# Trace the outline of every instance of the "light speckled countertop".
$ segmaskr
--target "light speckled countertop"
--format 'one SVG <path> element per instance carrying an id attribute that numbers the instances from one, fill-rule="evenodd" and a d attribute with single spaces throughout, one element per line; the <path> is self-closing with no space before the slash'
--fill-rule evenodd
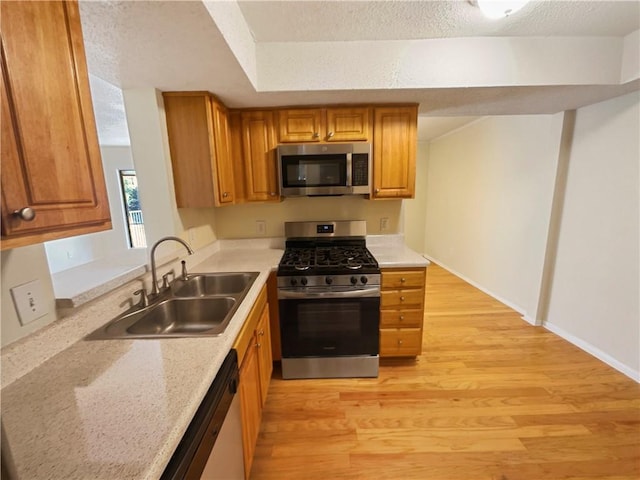
<path id="1" fill-rule="evenodd" d="M 260 271 L 259 276 L 236 312 L 224 334 L 218 337 L 182 338 L 159 340 L 131 340 L 77 341 L 2 389 L 3 456 L 10 457 L 20 479 L 137 479 L 154 479 L 159 478 L 239 332 L 270 272 L 275 269 L 282 255 L 281 248 L 223 248 L 192 268 L 191 272 L 240 271 Z M 372 241 L 370 249 L 382 267 L 407 266 L 425 266 L 429 263 L 418 254 L 394 242 Z"/>

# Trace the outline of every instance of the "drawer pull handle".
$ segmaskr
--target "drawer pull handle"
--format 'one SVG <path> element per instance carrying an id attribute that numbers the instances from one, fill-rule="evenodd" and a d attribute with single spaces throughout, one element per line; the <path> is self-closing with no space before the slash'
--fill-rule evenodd
<path id="1" fill-rule="evenodd" d="M 406 281 L 406 280 L 403 276 L 400 281 L 402 282 L 400 283 L 405 283 Z"/>
<path id="2" fill-rule="evenodd" d="M 400 315 L 399 320 L 402 321 L 404 320 L 404 315 Z"/>
<path id="3" fill-rule="evenodd" d="M 256 343 L 255 347 L 258 348 L 262 347 L 261 346 L 261 344 L 260 343 Z"/>
<path id="4" fill-rule="evenodd" d="M 403 296 L 401 296 L 400 299 L 400 301 L 405 301 L 405 297 Z"/>

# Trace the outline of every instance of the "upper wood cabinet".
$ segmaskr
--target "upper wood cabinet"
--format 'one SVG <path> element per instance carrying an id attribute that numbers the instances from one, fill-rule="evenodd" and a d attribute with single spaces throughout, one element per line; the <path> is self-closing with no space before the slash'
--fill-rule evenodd
<path id="1" fill-rule="evenodd" d="M 278 110 L 278 139 L 280 143 L 329 142 L 339 142 L 366 141 L 370 140 L 371 120 L 371 109 L 367 107 L 332 107 L 330 108 L 298 109 L 286 109 Z"/>
<path id="2" fill-rule="evenodd" d="M 234 203 L 235 195 L 233 166 L 230 149 L 231 142 L 227 109 L 212 95 L 207 92 L 163 92 L 177 206 L 181 208 L 190 208 L 229 205 Z"/>
<path id="3" fill-rule="evenodd" d="M 274 123 L 274 115 L 272 111 L 243 111 L 241 115 L 242 155 L 244 168 L 243 173 L 245 182 L 244 187 L 244 199 L 248 201 L 280 201 L 275 150 L 276 146 Z"/>
<path id="4" fill-rule="evenodd" d="M 417 106 L 407 106 L 405 107 L 382 107 L 374 109 L 373 171 L 373 191 L 372 198 L 376 199 L 389 198 L 413 198 L 415 194 L 415 167 L 417 136 Z"/>
<path id="5" fill-rule="evenodd" d="M 1 2 L 1 121 L 2 250 L 111 228 L 109 208 L 90 93 L 78 6 L 76 2 Z"/>

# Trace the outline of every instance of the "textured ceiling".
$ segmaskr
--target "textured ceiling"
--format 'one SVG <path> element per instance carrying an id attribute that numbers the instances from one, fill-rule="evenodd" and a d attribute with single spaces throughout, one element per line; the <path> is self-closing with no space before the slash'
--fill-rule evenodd
<path id="1" fill-rule="evenodd" d="M 325 41 L 388 40 L 491 36 L 623 36 L 637 29 L 640 12 L 640 3 L 636 1 L 561 1 L 531 2 L 506 21 L 490 21 L 483 17 L 480 10 L 465 0 L 448 1 L 252 1 L 238 0 L 241 10 L 257 42 L 302 42 Z"/>
<path id="2" fill-rule="evenodd" d="M 80 3 L 89 70 L 97 79 L 91 79 L 100 139 L 103 144 L 121 144 L 128 135 L 123 108 L 117 97 L 117 89 L 154 88 L 161 90 L 207 90 L 215 93 L 230 107 L 260 107 L 301 104 L 419 102 L 421 115 L 470 117 L 499 114 L 552 113 L 601 101 L 639 88 L 638 80 L 625 84 L 547 84 L 539 82 L 485 86 L 481 84 L 457 85 L 417 88 L 363 88 L 359 80 L 369 76 L 366 70 L 359 71 L 351 87 L 312 89 L 303 83 L 297 88 L 272 88 L 259 90 L 254 86 L 264 81 L 258 68 L 257 75 L 247 74 L 231 45 L 237 29 L 225 30 L 211 12 L 211 3 L 224 15 L 237 13 L 242 23 L 246 22 L 247 38 L 255 50 L 282 42 L 305 49 L 306 42 L 332 42 L 329 48 L 345 50 L 355 43 L 365 41 L 419 41 L 431 38 L 446 41 L 472 37 L 490 37 L 502 39 L 530 37 L 563 39 L 567 37 L 620 38 L 640 28 L 640 1 L 535 1 L 507 19 L 492 21 L 483 18 L 478 9 L 465 0 L 437 1 L 303 1 L 285 2 L 263 1 L 252 2 L 227 0 L 223 3 L 194 1 L 115 1 L 93 0 Z M 430 120 L 425 123 L 435 128 L 421 128 L 422 140 L 442 133 L 441 127 L 455 128 L 456 122 Z M 330 81 L 332 73 L 345 72 L 342 64 L 331 64 L 331 52 L 319 67 Z M 366 53 L 374 65 L 379 51 L 375 44 Z M 294 58 L 288 68 L 297 64 Z"/>

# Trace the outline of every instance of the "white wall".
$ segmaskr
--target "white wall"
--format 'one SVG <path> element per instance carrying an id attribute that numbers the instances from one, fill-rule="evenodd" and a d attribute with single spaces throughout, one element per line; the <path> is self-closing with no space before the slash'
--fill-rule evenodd
<path id="1" fill-rule="evenodd" d="M 564 206 L 561 221 L 555 271 L 552 284 L 547 326 L 640 381 L 640 246 L 639 223 L 640 213 L 639 180 L 640 148 L 639 143 L 640 121 L 639 95 L 638 92 L 577 110 L 574 139 L 570 156 Z"/>
<path id="2" fill-rule="evenodd" d="M 520 312 L 530 321 L 535 317 L 542 274 L 562 125 L 563 114 L 486 117 L 431 142 L 428 154 L 427 171 L 425 253 L 432 259 L 496 297 Z"/>
<path id="3" fill-rule="evenodd" d="M 123 91 L 132 151 L 137 173 L 140 198 L 143 210 L 147 243 L 150 247 L 163 236 L 176 235 L 189 242 L 195 250 L 216 240 L 214 225 L 215 217 L 213 208 L 189 209 L 177 209 L 169 149 L 167 128 L 162 93 L 152 88 L 140 88 Z M 158 250 L 158 259 L 175 250 L 182 251 L 182 247 L 176 242 L 166 242 Z"/>
<path id="4" fill-rule="evenodd" d="M 1 310 L 0 345 L 4 346 L 56 320 L 55 301 L 52 284 L 49 274 L 45 250 L 42 244 L 1 251 Z M 46 306 L 48 314 L 24 326 L 21 325 L 11 297 L 10 289 L 36 279 L 40 280 L 42 286 L 43 296 L 42 301 Z"/>
<path id="5" fill-rule="evenodd" d="M 108 231 L 57 240 L 45 243 L 50 272 L 54 273 L 104 258 L 112 258 L 123 264 L 144 264 L 146 257 L 146 249 L 133 249 L 129 248 L 126 230 L 126 222 L 119 175 L 119 170 L 135 170 L 130 147 L 126 146 L 100 146 L 103 168 L 108 194 L 112 224 L 112 229 Z"/>
<path id="6" fill-rule="evenodd" d="M 419 142 L 417 148 L 416 171 L 416 186 L 415 199 L 402 200 L 403 219 L 401 231 L 404 233 L 404 239 L 406 244 L 415 251 L 422 254 L 425 250 L 426 203 L 427 191 L 427 175 L 429 144 L 428 142 Z"/>

